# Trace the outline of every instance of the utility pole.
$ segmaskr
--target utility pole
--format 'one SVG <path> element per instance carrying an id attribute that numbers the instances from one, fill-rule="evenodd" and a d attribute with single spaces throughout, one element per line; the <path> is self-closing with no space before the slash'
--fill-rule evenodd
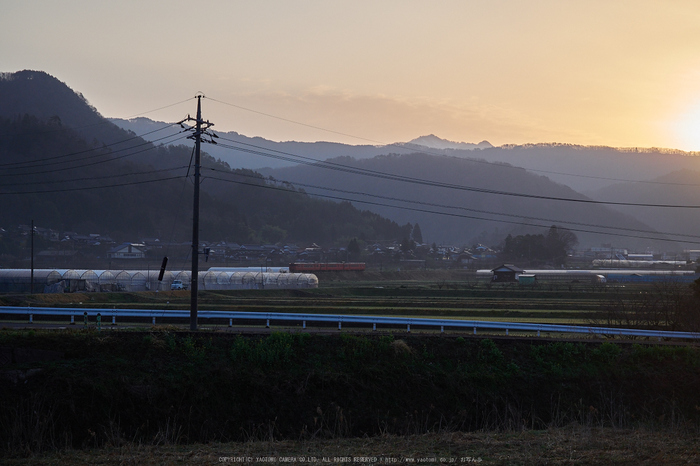
<path id="1" fill-rule="evenodd" d="M 214 125 L 208 121 L 203 121 L 201 115 L 201 99 L 202 95 L 198 95 L 197 112 L 195 120 L 189 116 L 180 122 L 181 126 L 186 121 L 194 121 L 195 125 L 193 134 L 187 138 L 195 139 L 194 181 L 193 225 L 192 234 L 192 263 L 190 291 L 191 295 L 190 324 L 191 331 L 197 331 L 198 297 L 198 257 L 200 253 L 199 248 L 199 215 L 200 193 L 200 181 L 201 151 L 202 133 L 212 137 L 219 137 L 212 133 L 207 133 L 206 130 Z M 215 143 L 212 139 L 204 142 Z M 185 128 L 191 130 L 194 128 Z"/>
<path id="2" fill-rule="evenodd" d="M 30 293 L 33 294 L 34 292 L 34 232 L 34 219 L 31 222 L 31 256 L 30 265 L 31 269 L 30 280 Z"/>

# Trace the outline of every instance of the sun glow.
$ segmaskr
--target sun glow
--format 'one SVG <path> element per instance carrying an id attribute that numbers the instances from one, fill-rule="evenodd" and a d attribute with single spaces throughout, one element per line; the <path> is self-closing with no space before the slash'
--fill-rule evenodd
<path id="1" fill-rule="evenodd" d="M 690 108 L 688 112 L 681 116 L 674 126 L 674 128 L 678 142 L 679 148 L 689 151 L 700 151 L 700 99 L 698 99 L 695 105 Z"/>

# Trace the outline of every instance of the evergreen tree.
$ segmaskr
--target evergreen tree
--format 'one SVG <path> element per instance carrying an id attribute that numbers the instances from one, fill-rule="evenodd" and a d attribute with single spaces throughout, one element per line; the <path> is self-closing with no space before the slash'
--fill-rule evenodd
<path id="1" fill-rule="evenodd" d="M 361 251 L 359 243 L 357 238 L 352 238 L 354 239 L 351 239 L 347 247 L 348 255 L 349 253 L 349 258 L 354 261 L 359 259 L 361 254 Z"/>
<path id="2" fill-rule="evenodd" d="M 412 238 L 416 243 L 421 244 L 423 243 L 423 239 L 422 234 L 420 227 L 418 223 L 416 223 L 413 228 L 412 234 Z"/>

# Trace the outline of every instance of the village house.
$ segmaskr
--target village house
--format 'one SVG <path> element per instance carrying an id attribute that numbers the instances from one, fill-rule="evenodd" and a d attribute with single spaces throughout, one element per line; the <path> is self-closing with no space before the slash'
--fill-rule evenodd
<path id="1" fill-rule="evenodd" d="M 107 254 L 109 259 L 141 259 L 145 257 L 145 244 L 130 243 L 126 242 L 109 250 Z"/>

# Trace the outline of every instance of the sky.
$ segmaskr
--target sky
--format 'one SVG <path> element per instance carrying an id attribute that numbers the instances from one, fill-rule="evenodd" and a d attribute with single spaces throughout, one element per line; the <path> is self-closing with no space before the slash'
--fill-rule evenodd
<path id="1" fill-rule="evenodd" d="M 334 141 L 355 144 L 383 144 L 407 141 L 429 133 L 459 143 L 488 141 L 495 145 L 551 142 L 620 147 L 660 147 L 700 152 L 700 2 L 677 0 L 487 0 L 481 1 L 351 0 L 214 0 L 197 2 L 173 0 L 0 0 L 0 72 L 41 69 L 81 93 L 104 117 L 127 118 L 142 116 L 171 123 L 196 112 L 194 96 L 203 93 L 203 117 L 216 124 L 213 129 L 281 141 Z"/>

